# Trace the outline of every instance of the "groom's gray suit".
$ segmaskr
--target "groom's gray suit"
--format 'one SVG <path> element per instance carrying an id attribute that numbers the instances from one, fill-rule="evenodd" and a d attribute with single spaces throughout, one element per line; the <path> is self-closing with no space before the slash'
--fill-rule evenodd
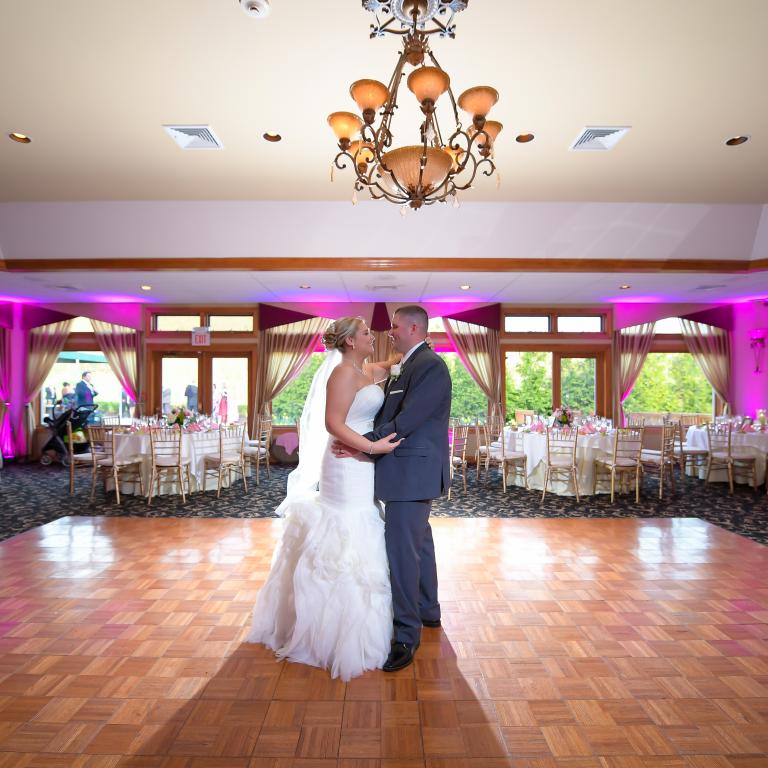
<path id="1" fill-rule="evenodd" d="M 446 492 L 450 482 L 448 432 L 451 398 L 451 381 L 447 367 L 442 359 L 424 343 L 414 350 L 403 365 L 399 377 L 387 383 L 385 399 L 374 423 L 374 430 L 365 436 L 373 441 L 395 432 L 404 441 L 392 453 L 376 456 L 375 491 L 378 499 L 385 501 L 385 539 L 390 568 L 394 617 L 394 641 L 414 647 L 419 644 L 422 620 L 438 620 L 440 615 L 434 547 L 429 519 L 431 501 Z"/>

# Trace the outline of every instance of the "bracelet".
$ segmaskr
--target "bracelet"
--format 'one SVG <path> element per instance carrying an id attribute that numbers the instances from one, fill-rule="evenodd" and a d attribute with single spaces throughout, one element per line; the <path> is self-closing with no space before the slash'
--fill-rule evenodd
<path id="1" fill-rule="evenodd" d="M 373 448 L 374 444 L 373 441 L 369 441 L 369 449 L 368 451 L 369 455 L 373 455 Z"/>

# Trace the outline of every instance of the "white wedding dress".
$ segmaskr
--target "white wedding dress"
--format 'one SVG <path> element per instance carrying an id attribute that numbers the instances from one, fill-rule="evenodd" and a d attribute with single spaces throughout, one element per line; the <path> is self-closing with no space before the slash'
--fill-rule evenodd
<path id="1" fill-rule="evenodd" d="M 247 641 L 266 644 L 281 658 L 328 669 L 332 675 L 345 681 L 370 669 L 380 668 L 389 654 L 392 632 L 392 605 L 382 512 L 374 500 L 374 463 L 366 458 L 336 458 L 326 443 L 320 465 L 319 491 L 289 496 L 285 511 L 284 530 L 274 555 L 270 573 L 258 596 Z M 369 431 L 385 396 L 377 385 L 370 384 L 357 391 L 345 423 L 361 435 Z"/>

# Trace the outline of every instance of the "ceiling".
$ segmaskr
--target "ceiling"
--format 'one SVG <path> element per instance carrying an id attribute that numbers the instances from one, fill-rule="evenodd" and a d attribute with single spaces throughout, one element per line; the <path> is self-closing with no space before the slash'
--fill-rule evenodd
<path id="1" fill-rule="evenodd" d="M 475 303 L 497 302 L 519 304 L 593 304 L 629 301 L 641 302 L 702 303 L 756 299 L 768 294 L 768 279 L 756 279 L 755 274 L 664 274 L 662 282 L 657 274 L 634 274 L 592 273 L 570 274 L 565 281 L 546 273 L 519 274 L 501 273 L 434 272 L 382 273 L 325 271 L 312 273 L 289 271 L 259 273 L 239 271 L 193 273 L 116 271 L 108 273 L 70 271 L 44 274 L 3 273 L 1 293 L 9 293 L 19 298 L 33 298 L 48 303 L 89 302 L 126 302 L 137 301 L 157 303 L 224 304 L 321 302 L 386 302 Z M 619 289 L 626 279 L 630 281 L 630 290 Z M 144 293 L 140 287 L 149 284 L 152 290 Z M 468 290 L 462 291 L 460 285 L 470 285 Z"/>
<path id="2" fill-rule="evenodd" d="M 334 184 L 329 173 L 336 143 L 325 121 L 329 111 L 355 108 L 347 90 L 351 81 L 365 77 L 388 81 L 399 45 L 394 37 L 370 41 L 367 29 L 373 18 L 357 0 L 272 0 L 272 14 L 261 22 L 247 18 L 235 0 L 79 0 L 73 3 L 3 2 L 0 6 L 0 202 L 122 200 L 349 200 L 352 192 L 350 173 L 337 172 Z M 492 115 L 506 126 L 495 146 L 502 186 L 483 178 L 464 199 L 478 201 L 587 201 L 768 203 L 768 102 L 764 93 L 768 59 L 768 2 L 749 0 L 727 5 L 718 0 L 594 0 L 588 4 L 564 0 L 471 0 L 468 10 L 458 15 L 456 40 L 435 40 L 434 53 L 451 76 L 456 93 L 476 84 L 494 84 L 502 96 Z M 161 129 L 167 123 L 210 123 L 226 148 L 222 151 L 182 152 Z M 567 148 L 585 125 L 629 125 L 633 129 L 611 152 L 573 153 Z M 405 89 L 395 127 L 400 140 L 412 144 L 419 119 L 414 97 Z M 727 149 L 723 140 L 739 133 L 752 135 L 747 145 Z M 34 139 L 30 145 L 15 144 L 4 137 L 10 131 L 25 132 Z M 280 131 L 284 141 L 273 145 L 260 138 L 265 131 Z M 531 144 L 516 144 L 514 135 L 531 131 L 536 137 Z"/>

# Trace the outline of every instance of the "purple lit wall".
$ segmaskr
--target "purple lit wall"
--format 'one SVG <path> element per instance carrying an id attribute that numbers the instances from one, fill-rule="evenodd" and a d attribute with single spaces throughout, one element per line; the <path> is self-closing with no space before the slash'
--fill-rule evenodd
<path id="1" fill-rule="evenodd" d="M 733 304 L 733 326 L 731 351 L 732 357 L 732 407 L 734 413 L 748 415 L 754 417 L 757 409 L 768 409 L 768 346 L 762 350 L 762 359 L 759 371 L 755 371 L 755 359 L 750 344 L 751 333 L 756 329 L 766 329 L 766 344 L 768 344 L 768 307 L 763 300 Z"/>

